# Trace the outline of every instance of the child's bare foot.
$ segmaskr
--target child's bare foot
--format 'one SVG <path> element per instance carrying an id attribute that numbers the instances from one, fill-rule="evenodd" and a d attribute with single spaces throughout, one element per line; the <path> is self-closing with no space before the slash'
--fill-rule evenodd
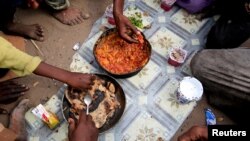
<path id="1" fill-rule="evenodd" d="M 25 25 L 20 23 L 9 23 L 6 27 L 6 31 L 9 32 L 14 33 L 12 34 L 17 34 L 33 39 L 40 41 L 43 41 L 44 39 L 44 34 L 43 27 L 38 24 L 29 25 Z"/>
<path id="2" fill-rule="evenodd" d="M 25 125 L 25 121 L 24 117 L 25 113 L 28 109 L 29 100 L 27 99 L 23 99 L 13 111 L 10 118 L 10 122 L 9 129 L 16 133 L 18 137 L 17 138 L 16 140 L 21 141 L 27 141 L 27 133 Z"/>
<path id="3" fill-rule="evenodd" d="M 90 17 L 89 14 L 83 14 L 79 9 L 73 8 L 67 8 L 67 9 L 57 12 L 53 13 L 53 16 L 62 23 L 68 25 L 72 25 L 70 26 L 74 25 L 79 24 L 83 22 L 83 20 L 88 19 Z"/>

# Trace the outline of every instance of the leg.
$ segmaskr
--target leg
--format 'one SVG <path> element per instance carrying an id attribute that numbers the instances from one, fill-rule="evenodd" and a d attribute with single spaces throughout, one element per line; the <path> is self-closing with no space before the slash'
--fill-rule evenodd
<path id="1" fill-rule="evenodd" d="M 44 31 L 42 26 L 38 24 L 26 25 L 19 23 L 9 22 L 6 26 L 5 24 L 3 31 L 6 33 L 18 35 L 22 36 L 36 40 L 40 41 L 44 41 Z"/>
<path id="2" fill-rule="evenodd" d="M 27 133 L 25 125 L 25 121 L 24 117 L 25 113 L 28 109 L 29 101 L 28 99 L 23 99 L 13 111 L 10 118 L 10 122 L 9 129 L 13 131 L 13 132 L 17 134 L 17 139 L 15 140 L 22 141 L 27 141 L 28 134 Z"/>
<path id="3" fill-rule="evenodd" d="M 249 38 L 250 34 L 250 22 L 236 21 L 229 20 L 228 18 L 222 17 L 221 17 L 212 28 L 209 33 L 207 37 L 207 39 L 206 48 L 211 49 L 231 48 L 235 48 L 239 46 L 245 41 Z"/>
<path id="4" fill-rule="evenodd" d="M 74 25 L 82 23 L 84 20 L 89 18 L 89 14 L 83 14 L 79 9 L 75 8 L 69 7 L 70 4 L 69 4 L 68 0 L 58 0 L 57 2 L 50 0 L 45 0 L 46 4 L 51 8 L 53 9 L 52 11 L 52 15 L 59 21 L 64 24 L 69 25 Z"/>
<path id="5" fill-rule="evenodd" d="M 208 98 L 208 102 L 212 105 L 217 107 L 237 122 L 244 124 L 249 123 L 249 116 L 245 113 L 250 105 L 250 72 L 248 71 L 250 68 L 249 60 L 250 62 L 249 52 L 250 54 L 250 49 L 244 48 L 237 48 L 233 49 L 222 50 L 224 49 L 216 50 L 204 50 L 200 52 L 195 55 L 191 62 L 191 69 L 194 76 L 202 82 L 205 92 Z"/>
<path id="6" fill-rule="evenodd" d="M 0 20 L 1 18 L 0 28 L 6 33 L 19 35 L 33 39 L 37 40 L 42 41 L 44 40 L 44 36 L 43 29 L 40 25 L 36 24 L 30 25 L 25 25 L 20 23 L 16 23 L 13 21 L 15 12 L 16 10 L 16 6 L 12 6 L 13 4 L 13 2 L 12 1 L 4 0 L 2 1 L 0 1 Z"/>

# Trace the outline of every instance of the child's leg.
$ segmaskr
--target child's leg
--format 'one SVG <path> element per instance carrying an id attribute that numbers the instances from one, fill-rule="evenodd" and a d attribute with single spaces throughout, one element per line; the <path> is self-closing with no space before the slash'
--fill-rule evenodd
<path id="1" fill-rule="evenodd" d="M 33 39 L 41 41 L 45 40 L 44 39 L 43 27 L 37 24 L 30 25 L 26 25 L 19 23 L 15 23 L 14 20 L 14 15 L 16 11 L 16 7 L 18 4 L 13 0 L 0 0 L 0 29 L 6 33 L 10 34 L 19 35 Z"/>

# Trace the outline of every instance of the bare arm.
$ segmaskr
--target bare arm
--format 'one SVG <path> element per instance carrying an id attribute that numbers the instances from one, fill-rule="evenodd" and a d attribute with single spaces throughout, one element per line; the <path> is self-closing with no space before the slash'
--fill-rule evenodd
<path id="1" fill-rule="evenodd" d="M 62 69 L 60 69 L 56 67 L 50 65 L 43 62 L 42 61 L 39 65 L 34 71 L 35 74 L 46 77 L 51 78 L 67 83 L 68 79 L 70 76 L 70 72 Z"/>
<path id="2" fill-rule="evenodd" d="M 114 9 L 113 12 L 114 10 L 114 15 L 120 16 L 118 15 L 123 15 L 123 14 L 124 0 L 113 0 L 114 5 Z"/>
<path id="3" fill-rule="evenodd" d="M 91 88 L 92 82 L 92 81 L 94 78 L 92 75 L 88 74 L 76 73 L 61 69 L 50 65 L 43 62 L 41 62 L 37 68 L 34 71 L 35 74 L 46 77 L 55 79 L 68 84 L 72 86 L 73 87 L 81 89 L 87 89 Z"/>
<path id="4" fill-rule="evenodd" d="M 130 31 L 130 30 L 134 33 L 138 35 L 139 33 L 140 35 L 140 31 L 133 25 L 132 24 L 127 17 L 123 15 L 123 12 L 124 0 L 113 0 L 114 5 L 113 12 L 114 17 L 116 24 L 117 27 L 120 35 L 122 38 L 129 42 L 138 42 L 138 41 L 130 37 L 128 34 Z"/>

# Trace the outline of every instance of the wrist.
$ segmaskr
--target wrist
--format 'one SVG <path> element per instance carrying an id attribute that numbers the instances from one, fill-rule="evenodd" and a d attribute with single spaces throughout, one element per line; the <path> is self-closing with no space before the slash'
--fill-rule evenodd
<path id="1" fill-rule="evenodd" d="M 63 82 L 67 84 L 70 84 L 71 82 L 72 76 L 72 72 L 67 71 L 65 74 L 65 76 Z"/>
<path id="2" fill-rule="evenodd" d="M 123 13 L 122 12 L 114 11 L 113 12 L 113 16 L 116 18 L 123 16 Z"/>

